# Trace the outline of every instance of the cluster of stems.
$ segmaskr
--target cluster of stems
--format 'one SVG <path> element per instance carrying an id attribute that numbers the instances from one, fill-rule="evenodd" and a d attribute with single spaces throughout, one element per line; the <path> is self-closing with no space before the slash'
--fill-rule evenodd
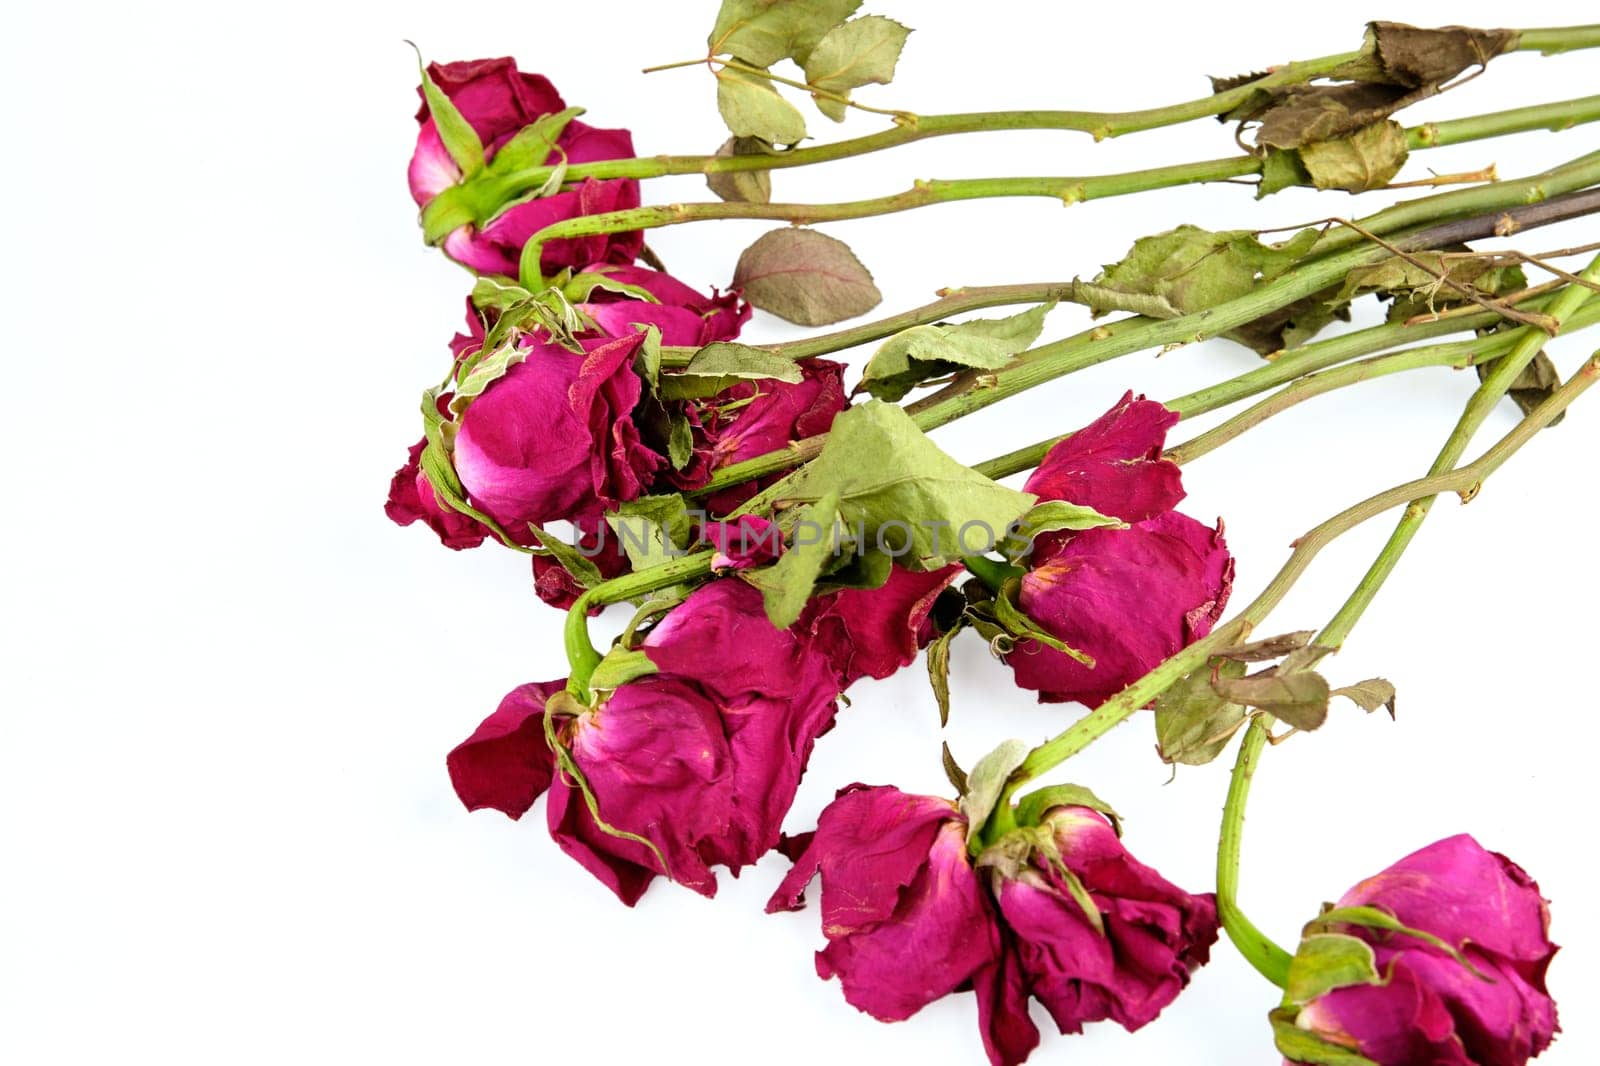
<path id="1" fill-rule="evenodd" d="M 1369 497 L 1320 523 L 1298 539 L 1281 570 L 1248 606 L 1029 753 L 1007 783 L 1006 796 L 1054 769 L 1262 624 L 1325 546 L 1367 520 L 1399 508 L 1403 514 L 1390 538 L 1344 603 L 1312 641 L 1319 654 L 1340 648 L 1411 542 L 1439 494 L 1452 492 L 1469 501 L 1492 473 L 1600 378 L 1600 352 L 1475 461 L 1462 463 L 1473 437 L 1550 338 L 1600 322 L 1600 257 L 1577 275 L 1555 269 L 1557 281 L 1478 306 L 1362 329 L 1285 350 L 1255 369 L 1165 403 L 1184 420 L 1269 394 L 1226 420 L 1170 449 L 1167 457 L 1181 464 L 1194 461 L 1279 413 L 1326 392 L 1402 371 L 1491 365 L 1426 474 Z M 1129 353 L 1180 346 L 1221 335 L 1330 290 L 1359 267 L 1539 226 L 1600 211 L 1600 153 L 1591 153 L 1539 174 L 1430 193 L 1349 222 L 1329 221 L 1308 255 L 1286 272 L 1232 300 L 1173 318 L 1126 317 L 1026 350 L 997 371 L 961 373 L 906 408 L 919 428 L 929 431 L 1029 389 Z M 920 181 L 897 195 L 832 204 L 760 203 L 674 203 L 576 218 L 550 226 L 530 240 L 523 253 L 524 283 L 537 284 L 540 249 L 550 240 L 653 228 L 710 219 L 769 219 L 798 224 L 853 219 L 959 200 L 1006 196 L 1043 196 L 1070 203 L 1197 182 L 1235 181 L 1261 172 L 1262 157 L 1247 155 L 1110 175 Z M 1132 112 L 1029 111 L 920 116 L 898 113 L 895 128 L 851 140 L 765 155 L 662 156 L 572 165 L 564 178 L 638 178 L 790 168 L 854 156 L 933 137 L 991 130 L 1076 130 L 1099 139 L 1225 113 L 1252 91 L 1328 73 L 1355 58 L 1347 54 L 1290 64 L 1238 89 L 1163 108 Z M 1241 836 L 1249 785 L 1275 723 L 1257 712 L 1244 730 L 1230 784 L 1217 853 L 1217 902 L 1225 931 L 1253 966 L 1275 984 L 1283 985 L 1290 956 L 1244 916 L 1237 901 Z M 1088 301 L 1078 281 L 949 289 L 922 307 L 818 336 L 765 346 L 772 353 L 800 360 L 842 351 L 986 307 Z M 587 634 L 588 611 L 709 576 L 712 553 L 706 549 L 599 584 L 582 595 L 568 616 L 566 639 L 574 695 L 588 699 L 587 681 L 601 658 Z M 1538 129 L 1558 130 L 1600 119 L 1600 95 L 1413 127 L 1406 134 L 1413 150 Z M 700 494 L 780 474 L 819 455 L 826 438 L 819 436 L 718 470 Z M 1600 46 L 1600 26 L 1521 31 L 1517 48 L 1547 52 Z M 1063 436 L 1059 434 L 973 466 L 991 479 L 1031 470 Z M 741 507 L 739 513 L 761 512 L 783 502 L 788 481 L 782 477 Z M 552 168 L 534 167 L 513 177 L 532 190 L 548 182 Z M 681 368 L 695 349 L 667 348 L 662 365 Z"/>

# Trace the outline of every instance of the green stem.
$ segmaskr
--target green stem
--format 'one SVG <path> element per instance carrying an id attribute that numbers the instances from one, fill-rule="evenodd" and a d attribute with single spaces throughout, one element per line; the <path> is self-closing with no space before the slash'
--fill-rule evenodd
<path id="1" fill-rule="evenodd" d="M 1241 842 L 1246 803 L 1253 775 L 1268 738 L 1270 719 L 1258 714 L 1247 728 L 1233 769 L 1225 805 L 1217 854 L 1217 910 L 1222 926 L 1235 946 L 1259 973 L 1281 989 L 1286 986 L 1291 956 L 1250 921 L 1239 908 L 1238 899 Z"/>
<path id="2" fill-rule="evenodd" d="M 1192 418 L 1344 362 L 1411 342 L 1491 326 L 1500 321 L 1500 315 L 1486 311 L 1411 324 L 1387 323 L 1335 337 L 1309 343 L 1280 354 L 1276 359 L 1235 377 L 1164 403 L 1183 418 Z M 1061 434 L 977 464 L 974 469 L 988 477 L 996 479 L 1036 467 L 1050 449 L 1071 435 Z M 1458 352 L 1458 345 L 1431 347 L 1425 350 Z M 1529 306 L 1542 306 L 1539 302 L 1531 301 Z"/>
<path id="3" fill-rule="evenodd" d="M 664 227 L 702 220 L 759 219 L 808 224 L 873 217 L 943 203 L 1002 197 L 1047 197 L 1069 204 L 1188 184 L 1231 180 L 1259 173 L 1264 163 L 1254 155 L 1234 157 L 1096 176 L 1012 177 L 917 181 L 910 190 L 882 197 L 828 204 L 716 202 L 655 205 L 566 219 L 535 233 L 523 248 L 520 270 L 523 285 L 534 289 L 542 287 L 538 274 L 542 248 L 548 241 Z M 1594 96 L 1420 126 L 1406 131 L 1412 149 L 1453 144 L 1538 128 L 1560 128 L 1600 120 L 1600 96 Z M 516 185 L 514 178 L 496 179 Z"/>
<path id="4" fill-rule="evenodd" d="M 588 681 L 602 658 L 589 637 L 587 626 L 588 613 L 593 608 L 630 600 L 657 590 L 709 574 L 713 552 L 706 550 L 687 554 L 650 568 L 622 575 L 599 584 L 583 592 L 568 611 L 564 629 L 565 645 L 569 663 L 568 691 L 581 700 L 588 701 Z"/>
<path id="5" fill-rule="evenodd" d="M 996 372 L 962 374 L 950 385 L 908 407 L 917 425 L 926 432 L 1035 386 L 1122 355 L 1150 348 L 1188 344 L 1228 331 L 1313 294 L 1345 276 L 1353 268 L 1382 258 L 1389 253 L 1357 236 L 1358 246 L 1303 262 L 1272 281 L 1235 300 L 1170 320 L 1129 317 L 1025 352 Z M 1537 210 L 1545 199 L 1600 183 L 1600 152 L 1540 174 L 1477 188 L 1455 190 L 1401 203 L 1358 221 L 1363 231 L 1383 236 L 1439 218 L 1458 219 L 1467 214 L 1484 220 L 1501 212 L 1511 215 Z M 703 495 L 799 465 L 819 454 L 826 436 L 816 436 L 718 470 L 696 495 Z M 1438 235 L 1453 241 L 1465 239 L 1457 222 L 1397 236 L 1399 245 L 1409 250 L 1425 247 Z M 1556 219 L 1530 218 L 1524 229 Z M 749 501 L 742 510 L 751 510 L 757 501 Z"/>
<path id="6" fill-rule="evenodd" d="M 993 592 L 1000 592 L 1007 581 L 1024 575 L 1026 571 L 1020 567 L 982 556 L 964 556 L 962 560 L 963 566 Z"/>
<path id="7" fill-rule="evenodd" d="M 1598 352 L 1570 379 L 1477 460 L 1454 470 L 1411 481 L 1374 495 L 1324 521 L 1296 541 L 1287 561 L 1258 597 L 1237 616 L 1162 663 L 1052 739 L 1034 749 L 1012 777 L 1020 782 L 1039 777 L 1089 745 L 1201 665 L 1215 652 L 1241 640 L 1277 606 L 1321 550 L 1344 533 L 1378 515 L 1416 499 L 1453 491 L 1468 499 L 1476 495 L 1483 482 L 1600 377 L 1600 356 Z"/>
<path id="8" fill-rule="evenodd" d="M 1311 398 L 1364 381 L 1403 371 L 1428 367 L 1447 367 L 1462 369 L 1501 357 L 1516 345 L 1521 338 L 1509 331 L 1448 344 L 1419 347 L 1363 360 L 1306 376 L 1215 427 L 1167 451 L 1165 458 L 1180 464 L 1186 464 L 1228 442 L 1269 418 Z M 1568 332 L 1585 328 L 1600 320 L 1600 301 L 1589 301 L 1566 322 Z"/>
<path id="9" fill-rule="evenodd" d="M 1549 338 L 1543 331 L 1523 326 L 1515 331 L 1518 340 L 1470 399 L 1462 415 L 1430 469 L 1433 475 L 1453 468 L 1484 421 Z M 1413 499 L 1392 534 L 1358 586 L 1319 636 L 1319 643 L 1336 650 L 1365 611 L 1424 522 L 1433 504 L 1432 495 Z M 1560 328 L 1591 299 L 1593 292 L 1575 284 L 1562 291 L 1547 307 L 1547 312 Z M 1579 277 L 1587 281 L 1600 280 L 1600 257 L 1595 258 Z"/>
<path id="10" fill-rule="evenodd" d="M 990 286 L 975 286 L 941 291 L 940 299 L 895 315 L 830 333 L 792 341 L 756 346 L 771 353 L 798 360 L 832 353 L 884 338 L 912 327 L 940 321 L 952 315 L 999 306 L 1057 301 L 1068 298 L 1073 290 L 1073 282 L 1055 282 Z M 664 346 L 662 366 L 683 367 L 698 352 L 699 348 Z"/>

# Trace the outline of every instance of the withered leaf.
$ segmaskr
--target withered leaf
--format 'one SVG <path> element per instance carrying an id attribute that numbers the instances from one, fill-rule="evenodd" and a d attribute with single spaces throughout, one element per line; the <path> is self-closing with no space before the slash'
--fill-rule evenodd
<path id="1" fill-rule="evenodd" d="M 1488 61 L 1514 47 L 1518 39 L 1517 31 L 1508 29 L 1479 29 L 1457 26 L 1422 28 L 1400 23 L 1378 21 L 1369 24 L 1364 51 L 1375 54 L 1382 75 L 1396 84 L 1412 86 L 1441 85 L 1471 67 L 1487 65 Z"/>
<path id="2" fill-rule="evenodd" d="M 1222 678 L 1241 678 L 1245 671 L 1245 663 L 1235 660 L 1221 660 L 1205 666 L 1177 682 L 1155 701 L 1154 718 L 1158 756 L 1168 764 L 1203 765 L 1218 757 L 1247 719 L 1243 705 L 1224 699 L 1214 688 L 1213 681 Z"/>
<path id="3" fill-rule="evenodd" d="M 877 305 L 883 299 L 870 274 L 844 242 L 809 228 L 782 228 L 761 236 L 740 255 L 732 282 L 753 305 L 799 325 L 814 326 L 827 325 L 862 314 Z"/>
<path id="4" fill-rule="evenodd" d="M 1395 715 L 1396 691 L 1392 683 L 1382 678 L 1373 678 L 1333 690 L 1330 695 L 1347 697 L 1369 713 L 1383 706 L 1393 719 Z"/>
<path id="5" fill-rule="evenodd" d="M 1299 149 L 1299 158 L 1315 188 L 1361 192 L 1384 187 L 1398 173 L 1408 156 L 1407 138 L 1403 128 L 1392 120 L 1384 120 L 1364 127 L 1346 137 L 1306 144 Z"/>
<path id="6" fill-rule="evenodd" d="M 1285 673 L 1272 670 L 1241 678 L 1216 677 L 1212 682 L 1213 690 L 1223 698 L 1265 711 L 1301 731 L 1312 731 L 1320 727 L 1326 719 L 1331 692 L 1327 680 L 1313 671 Z"/>
<path id="7" fill-rule="evenodd" d="M 723 201 L 767 204 L 771 199 L 771 175 L 767 170 L 716 172 L 708 174 L 706 180 L 711 191 Z M 769 154 L 770 148 L 764 141 L 751 137 L 731 137 L 714 154 L 720 158 Z"/>
<path id="8" fill-rule="evenodd" d="M 1307 645 L 1315 634 L 1315 629 L 1292 632 L 1226 648 L 1218 652 L 1214 657 L 1242 662 L 1256 662 L 1274 660 Z"/>

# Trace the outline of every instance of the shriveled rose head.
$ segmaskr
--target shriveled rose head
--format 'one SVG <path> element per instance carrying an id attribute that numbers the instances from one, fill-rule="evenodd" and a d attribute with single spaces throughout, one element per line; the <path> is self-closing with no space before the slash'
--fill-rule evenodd
<path id="1" fill-rule="evenodd" d="M 1178 415 L 1160 404 L 1128 393 L 1104 415 L 1052 447 L 1024 487 L 1043 501 L 1062 500 L 1090 507 L 1101 513 L 1128 522 L 1137 522 L 1170 511 L 1184 498 L 1179 466 L 1161 458 L 1167 430 L 1178 421 Z"/>
<path id="2" fill-rule="evenodd" d="M 633 416 L 643 385 L 632 364 L 643 338 L 636 334 L 628 338 L 583 340 L 581 353 L 526 334 L 519 341 L 528 355 L 490 385 L 462 413 L 453 447 L 456 473 L 473 504 L 506 527 L 589 516 L 641 495 L 666 459 L 643 443 Z"/>
<path id="3" fill-rule="evenodd" d="M 523 128 L 543 116 L 563 111 L 566 105 L 552 84 L 543 76 L 519 72 L 513 59 L 502 58 L 429 65 L 429 75 L 480 137 L 488 160 Z M 468 223 L 445 236 L 443 249 L 454 259 L 482 273 L 516 275 L 522 246 L 532 235 L 550 224 L 571 218 L 636 207 L 640 201 L 637 181 L 584 179 L 577 187 L 510 207 L 480 230 Z M 425 104 L 417 115 L 421 127 L 407 177 L 413 199 L 423 208 L 463 175 L 448 153 Z M 553 240 L 543 247 L 542 268 L 547 274 L 593 262 L 631 263 L 642 248 L 642 232 Z M 564 159 L 572 165 L 634 156 L 631 134 L 627 130 L 594 128 L 574 119 L 564 128 L 546 165 Z"/>
<path id="4" fill-rule="evenodd" d="M 936 598 L 962 572 L 959 563 L 933 571 L 917 572 L 894 565 L 886 582 L 877 588 L 843 589 L 816 596 L 808 603 L 797 625 L 829 660 L 843 688 L 866 676 L 883 679 L 911 663 L 936 633 L 930 618 Z"/>
<path id="5" fill-rule="evenodd" d="M 1188 984 L 1191 972 L 1206 961 L 1219 931 L 1214 896 L 1191 894 L 1172 884 L 1128 853 L 1106 816 L 1087 807 L 1063 806 L 1048 812 L 1037 824 L 986 851 L 979 861 L 992 866 L 998 907 L 1011 933 L 1023 987 L 1044 1005 L 1062 1033 L 1078 1033 L 1085 1022 L 1111 1019 L 1132 1032 L 1153 1020 Z M 1025 1017 L 1026 1011 L 1014 1004 L 1011 1013 Z"/>
<path id="6" fill-rule="evenodd" d="M 584 267 L 579 273 L 603 276 L 609 284 L 596 285 L 577 306 L 604 334 L 623 337 L 635 332 L 640 325 L 656 325 L 660 330 L 662 344 L 693 347 L 735 339 L 751 315 L 751 308 L 734 292 L 704 294 L 669 274 L 637 266 L 599 263 Z"/>
<path id="7" fill-rule="evenodd" d="M 576 549 L 596 567 L 602 580 L 614 578 L 630 571 L 629 561 L 617 538 L 607 526 L 603 517 L 585 516 L 574 519 L 573 528 Z M 585 589 L 578 579 L 557 559 L 548 554 L 535 554 L 531 556 L 534 591 L 540 600 L 560 610 L 569 610 Z M 595 607 L 590 613 L 598 613 L 601 608 Z"/>
<path id="8" fill-rule="evenodd" d="M 855 785 L 846 789 L 821 813 L 816 832 L 767 906 L 768 911 L 800 909 L 807 884 L 818 874 L 821 878 L 821 923 L 828 945 L 816 954 L 817 973 L 825 979 L 837 976 L 847 1002 L 883 1021 L 903 1020 L 933 1001 L 958 990 L 998 963 L 1001 953 L 1000 935 L 986 891 L 967 855 L 966 823 L 949 800 L 906 794 L 894 788 Z"/>
<path id="9" fill-rule="evenodd" d="M 646 637 L 641 648 L 659 671 L 619 686 L 596 707 L 563 724 L 562 738 L 593 794 L 601 818 L 612 828 L 642 838 L 648 845 L 607 833 L 597 825 L 571 782 L 556 779 L 549 807 L 550 829 L 560 846 L 631 904 L 655 875 L 664 874 L 708 896 L 716 891 L 712 866 L 723 865 L 736 872 L 775 846 L 815 739 L 832 725 L 839 687 L 826 661 L 791 632 L 776 630 L 767 620 L 759 592 L 734 577 L 706 583 L 670 612 Z"/>
<path id="10" fill-rule="evenodd" d="M 821 359 L 800 360 L 802 380 L 797 383 L 768 380 L 740 383 L 693 407 L 692 416 L 697 426 L 695 474 L 681 486 L 698 489 L 713 472 L 751 458 L 788 447 L 791 442 L 827 432 L 835 416 L 848 405 L 843 384 L 844 364 Z M 710 514 L 725 514 L 737 508 L 778 475 L 766 479 L 724 489 L 706 498 L 705 505 Z"/>
<path id="11" fill-rule="evenodd" d="M 1077 701 L 1092 706 L 1102 702 L 1190 643 L 1206 635 L 1223 612 L 1232 585 L 1233 563 L 1219 525 L 1215 529 L 1172 511 L 1120 529 L 1097 528 L 1062 537 L 1030 558 L 1030 569 L 1021 579 L 1019 605 L 1029 618 L 1054 637 L 1094 659 L 1091 667 L 1037 641 L 1023 639 L 1007 657 L 1019 685 L 1037 691 L 1045 702 Z"/>
<path id="12" fill-rule="evenodd" d="M 1515 862 L 1483 848 L 1469 835 L 1457 835 L 1429 845 L 1352 888 L 1317 925 L 1316 935 L 1354 937 L 1370 945 L 1372 969 L 1368 979 L 1333 988 L 1274 1016 L 1304 1040 L 1304 1034 L 1382 1065 L 1443 1064 L 1450 1066 L 1521 1066 L 1548 1047 L 1559 1028 L 1555 1005 L 1546 989 L 1545 974 L 1556 949 L 1548 937 L 1548 910 L 1536 884 Z M 1372 908 L 1405 930 L 1376 927 L 1345 908 Z M 1293 1059 L 1295 1050 L 1280 1037 L 1280 1047 Z"/>
<path id="13" fill-rule="evenodd" d="M 419 460 L 426 443 L 423 439 L 409 449 L 407 462 L 393 475 L 385 511 L 390 520 L 404 527 L 420 520 L 431 529 L 445 546 L 458 550 L 476 547 L 493 535 L 489 529 L 476 520 L 440 502 L 431 484 L 421 471 Z"/>

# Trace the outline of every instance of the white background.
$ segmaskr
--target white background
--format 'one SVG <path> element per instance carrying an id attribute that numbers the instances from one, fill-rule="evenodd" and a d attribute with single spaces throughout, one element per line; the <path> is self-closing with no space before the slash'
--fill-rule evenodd
<path id="1" fill-rule="evenodd" d="M 457 554 L 382 517 L 387 480 L 418 433 L 418 392 L 441 375 L 469 278 L 421 244 L 404 182 L 416 104 L 411 37 L 434 59 L 514 54 L 602 124 L 632 126 L 640 153 L 710 151 L 722 136 L 704 69 L 640 76 L 640 67 L 695 55 L 715 3 L 27 5 L 9 15 L 0 73 L 5 82 L 6 560 L 0 758 L 0 1059 L 13 1063 L 410 1062 L 980 1062 L 972 997 L 958 994 L 893 1027 L 858 1014 L 811 971 L 817 916 L 760 913 L 785 864 L 771 856 L 709 901 L 661 883 L 630 913 L 547 840 L 541 807 L 521 823 L 459 809 L 442 758 L 514 684 L 563 673 L 557 614 L 532 598 L 525 558 L 490 548 Z M 1600 448 L 1600 401 L 1585 401 L 1462 509 L 1447 499 L 1330 672 L 1340 682 L 1383 673 L 1400 686 L 1399 722 L 1340 707 L 1327 728 L 1267 753 L 1245 842 L 1244 904 L 1261 925 L 1288 944 L 1321 901 L 1422 844 L 1465 828 L 1526 865 L 1554 901 L 1554 987 L 1568 1028 L 1547 1062 L 1595 1062 L 1600 923 L 1593 901 L 1594 458 Z M 1203 94 L 1204 78 L 1355 47 L 1367 17 L 1435 22 L 1434 5 L 884 3 L 867 7 L 915 25 L 898 81 L 861 99 L 916 110 L 1152 106 Z M 1385 380 L 1296 409 L 1185 471 L 1193 515 L 1226 515 L 1242 605 L 1272 575 L 1293 537 L 1359 497 L 1423 472 L 1476 379 L 1436 369 Z M 924 302 L 937 286 L 1089 276 L 1137 236 L 1188 221 L 1214 228 L 1289 224 L 1384 203 L 1296 191 L 1255 204 L 1248 189 L 1223 184 L 1064 208 L 1046 201 L 976 202 L 831 227 L 876 271 L 888 312 Z M 1104 172 L 1230 154 L 1230 130 L 1207 121 L 1099 145 L 1067 132 L 951 138 L 775 178 L 779 199 L 820 201 L 893 192 L 920 177 Z M 1229 759 L 1168 778 L 1141 717 L 1072 763 L 1069 773 L 1122 808 L 1132 849 L 1185 887 L 1206 890 Z M 1076 1039 L 1047 1035 L 1036 1062 L 1273 1063 L 1265 1015 L 1276 997 L 1225 943 L 1174 1006 L 1136 1038 L 1105 1024 Z M 969 462 L 1083 424 L 1130 386 L 1165 399 L 1254 365 L 1251 352 L 1216 343 L 1117 361 L 941 431 L 944 446 Z M 937 721 L 919 666 L 888 683 L 863 685 L 817 752 L 788 826 L 804 830 L 836 786 L 858 779 L 942 792 Z M 1068 709 L 1033 706 L 976 642 L 958 644 L 951 744 L 966 763 L 1008 735 L 1040 740 L 1071 720 Z M 1593 93 L 1598 61 L 1511 56 L 1459 91 L 1406 113 L 1412 122 Z M 1419 154 L 1403 177 L 1498 164 L 1507 176 L 1531 172 L 1600 147 L 1600 130 L 1582 129 Z M 1325 622 L 1388 531 L 1386 518 L 1330 550 L 1274 620 L 1281 631 Z M 726 222 L 662 231 L 650 239 L 675 273 L 698 285 L 725 284 L 738 251 L 768 226 Z M 1592 222 L 1524 236 L 1528 251 L 1596 239 Z M 1590 5 L 1568 0 L 1518 8 L 1545 24 L 1582 22 Z M 707 199 L 697 178 L 650 183 L 647 200 Z M 828 139 L 881 128 L 870 115 L 839 127 L 810 114 L 812 132 Z M 1453 4 L 1449 19 L 1497 25 L 1503 4 Z M 1565 371 L 1595 347 L 1593 336 L 1552 346 Z M 761 342 L 793 331 L 759 314 L 746 335 Z M 1081 329 L 1084 315 L 1068 307 L 1051 316 L 1053 336 Z M 1479 448 L 1514 424 L 1509 405 L 1486 426 Z"/>

